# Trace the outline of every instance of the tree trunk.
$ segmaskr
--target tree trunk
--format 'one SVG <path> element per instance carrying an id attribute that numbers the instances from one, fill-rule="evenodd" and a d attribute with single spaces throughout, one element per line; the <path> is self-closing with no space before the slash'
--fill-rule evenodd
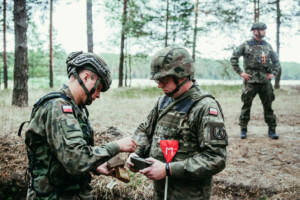
<path id="1" fill-rule="evenodd" d="M 276 0 L 277 14 L 276 25 L 277 23 L 276 32 L 276 44 L 278 57 L 279 57 L 280 49 L 280 26 L 281 22 L 280 19 L 281 15 L 280 4 L 280 0 Z M 281 65 L 278 73 L 275 78 L 275 89 L 279 89 L 280 87 L 281 70 Z"/>
<path id="2" fill-rule="evenodd" d="M 15 37 L 15 53 L 14 76 L 14 86 L 13 93 L 12 104 L 21 107 L 28 105 L 28 88 L 27 84 L 28 78 L 28 58 L 26 32 L 27 34 L 27 25 L 26 18 L 27 20 L 26 11 L 26 0 L 15 0 L 14 3 L 14 15 Z"/>
<path id="3" fill-rule="evenodd" d="M 125 87 L 127 87 L 127 79 L 128 75 L 127 77 L 128 73 L 128 69 L 127 71 L 128 67 L 128 61 L 127 63 L 128 59 L 128 40 L 127 38 L 125 45 L 125 49 L 126 51 L 124 60 L 125 72 L 125 78 L 124 76 L 125 83 Z"/>
<path id="4" fill-rule="evenodd" d="M 128 60 L 129 64 L 129 78 L 130 82 L 129 83 L 129 87 L 131 87 L 132 77 L 131 73 L 132 75 L 132 65 L 131 54 L 129 54 L 129 62 Z"/>
<path id="5" fill-rule="evenodd" d="M 88 52 L 92 52 L 93 54 L 93 22 L 92 15 L 93 17 L 92 10 L 92 0 L 86 0 L 87 6 L 87 39 L 88 45 L 87 43 L 88 48 Z"/>
<path id="6" fill-rule="evenodd" d="M 52 35 L 53 19 L 53 0 L 50 0 L 50 22 L 49 33 L 50 31 L 49 38 L 50 43 L 49 54 L 49 67 L 50 83 L 50 88 L 53 88 L 53 54 L 52 39 Z"/>
<path id="7" fill-rule="evenodd" d="M 3 44 L 4 48 L 3 55 L 3 64 L 4 64 L 3 69 L 4 71 L 3 70 L 4 84 L 4 88 L 8 88 L 8 84 L 7 69 L 7 62 L 6 41 L 6 0 L 3 0 Z M 0 77 L 0 81 L 1 83 L 1 79 Z"/>
<path id="8" fill-rule="evenodd" d="M 127 10 L 127 1 L 129 0 L 124 0 L 123 7 L 122 25 L 121 40 L 121 50 L 120 55 L 119 72 L 119 82 L 118 87 L 122 87 L 123 85 L 123 70 L 124 54 L 124 48 L 125 34 L 125 30 Z"/>
<path id="9" fill-rule="evenodd" d="M 259 4 L 259 0 L 254 0 L 254 22 L 259 22 L 260 9 Z"/>
<path id="10" fill-rule="evenodd" d="M 194 31 L 193 44 L 193 48 L 192 57 L 195 63 L 195 52 L 196 48 L 197 34 L 197 24 L 198 12 L 198 8 L 199 0 L 196 0 L 195 11 L 195 22 Z"/>
<path id="11" fill-rule="evenodd" d="M 168 29 L 169 15 L 169 0 L 167 0 L 167 4 L 166 15 L 166 24 L 165 39 L 165 47 L 169 46 L 168 45 L 167 43 L 168 41 Z"/>

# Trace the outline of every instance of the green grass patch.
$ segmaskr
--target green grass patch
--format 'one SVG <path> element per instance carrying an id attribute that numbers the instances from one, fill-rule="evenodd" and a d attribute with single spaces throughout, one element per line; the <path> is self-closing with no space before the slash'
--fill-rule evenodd
<path id="1" fill-rule="evenodd" d="M 204 90 L 208 91 L 216 97 L 230 96 L 237 93 L 241 92 L 242 85 L 201 85 L 200 87 Z"/>
<path id="2" fill-rule="evenodd" d="M 132 99 L 135 98 L 148 97 L 152 98 L 157 97 L 163 95 L 163 93 L 161 89 L 156 87 L 131 87 L 129 88 L 122 88 L 112 89 L 111 94 L 114 97 L 119 97 Z M 240 93 L 242 86 L 240 85 L 201 85 L 200 87 L 204 90 L 208 91 L 209 92 L 217 97 L 229 96 L 233 94 Z"/>
<path id="3" fill-rule="evenodd" d="M 149 97 L 151 98 L 160 96 L 164 93 L 159 88 L 155 87 L 131 87 L 129 88 L 121 88 L 113 89 L 112 92 L 112 96 L 115 97 L 129 98 L 129 99 L 145 97 Z"/>

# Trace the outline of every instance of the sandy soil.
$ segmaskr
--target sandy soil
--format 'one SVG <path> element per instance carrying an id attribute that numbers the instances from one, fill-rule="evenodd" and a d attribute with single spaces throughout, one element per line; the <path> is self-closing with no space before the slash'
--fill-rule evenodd
<path id="1" fill-rule="evenodd" d="M 229 137 L 228 156 L 226 169 L 214 177 L 213 200 L 220 199 L 300 199 L 300 107 L 300 86 L 291 87 L 287 85 L 284 90 L 280 91 L 280 95 L 276 95 L 276 100 L 273 106 L 277 117 L 277 131 L 280 137 L 279 140 L 270 140 L 267 135 L 268 128 L 264 121 L 262 107 L 258 97 L 255 99 L 251 113 L 251 120 L 248 127 L 248 138 L 244 140 L 239 139 L 239 131 L 238 120 L 241 104 L 237 102 L 234 98 L 239 98 L 239 94 L 233 97 L 225 96 L 219 100 L 223 108 L 225 116 L 226 127 Z M 23 139 L 19 138 L 15 132 L 10 134 L 0 134 L 0 199 L 24 199 L 26 192 L 26 184 L 24 177 L 27 166 L 26 149 L 24 145 Z M 135 176 L 131 173 L 131 182 L 128 184 L 123 183 L 111 177 L 94 177 L 92 184 L 95 189 L 94 194 L 100 199 L 149 199 L 151 196 L 152 186 L 151 182 L 139 175 Z M 115 127 L 101 127 L 94 123 L 97 131 L 95 139 L 98 145 L 123 137 L 129 133 L 124 133 Z M 112 190 L 108 189 L 106 185 L 113 180 L 118 183 Z"/>

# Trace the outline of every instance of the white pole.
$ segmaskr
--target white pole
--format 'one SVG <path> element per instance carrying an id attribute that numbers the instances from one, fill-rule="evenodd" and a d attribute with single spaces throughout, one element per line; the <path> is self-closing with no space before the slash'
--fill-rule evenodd
<path id="1" fill-rule="evenodd" d="M 167 200 L 167 196 L 168 184 L 168 176 L 166 176 L 165 183 L 165 187 L 164 200 Z"/>

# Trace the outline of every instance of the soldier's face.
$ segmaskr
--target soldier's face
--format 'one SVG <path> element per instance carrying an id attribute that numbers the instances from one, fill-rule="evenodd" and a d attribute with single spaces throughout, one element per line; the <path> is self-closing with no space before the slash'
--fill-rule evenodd
<path id="1" fill-rule="evenodd" d="M 254 30 L 253 31 L 255 36 L 263 38 L 264 36 L 265 38 L 266 30 L 265 29 L 261 29 L 257 30 L 258 29 Z"/>
<path id="2" fill-rule="evenodd" d="M 102 83 L 100 83 L 95 91 L 92 96 L 92 98 L 93 102 L 96 98 L 100 98 L 100 94 L 102 89 Z M 96 84 L 96 81 L 95 82 Z"/>
<path id="3" fill-rule="evenodd" d="M 169 93 L 173 91 L 176 87 L 176 85 L 172 77 L 165 77 L 157 80 L 158 86 L 158 88 L 161 88 L 164 93 Z"/>
<path id="4" fill-rule="evenodd" d="M 97 77 L 96 77 L 93 79 L 92 79 L 89 77 L 86 79 L 85 86 L 88 90 L 89 91 L 91 91 L 97 81 Z M 100 83 L 93 94 L 92 95 L 92 101 L 93 101 L 98 98 L 100 98 L 100 94 L 102 89 L 102 83 Z M 87 97 L 85 94 L 85 98 L 84 102 L 85 102 Z"/>

